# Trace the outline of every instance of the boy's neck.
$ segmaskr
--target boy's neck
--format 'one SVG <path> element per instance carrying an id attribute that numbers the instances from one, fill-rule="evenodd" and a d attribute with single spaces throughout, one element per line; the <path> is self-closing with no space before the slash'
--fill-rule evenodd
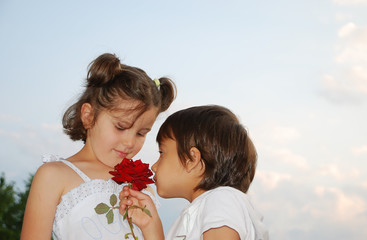
<path id="1" fill-rule="evenodd" d="M 190 202 L 192 202 L 194 200 L 202 194 L 206 192 L 207 191 L 203 189 L 199 189 L 195 191 L 194 191 L 189 198 L 190 199 L 186 199 Z"/>

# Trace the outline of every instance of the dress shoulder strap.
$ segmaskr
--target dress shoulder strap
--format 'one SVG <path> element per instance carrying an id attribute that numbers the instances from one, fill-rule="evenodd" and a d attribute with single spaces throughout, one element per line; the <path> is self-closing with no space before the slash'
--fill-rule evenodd
<path id="1" fill-rule="evenodd" d="M 91 179 L 84 173 L 72 163 L 64 159 L 60 159 L 61 163 L 62 162 L 68 166 L 72 169 L 86 182 L 90 181 Z"/>
<path id="2" fill-rule="evenodd" d="M 69 161 L 66 160 L 62 158 L 57 155 L 47 154 L 46 154 L 42 156 L 42 159 L 44 163 L 51 162 L 61 161 L 62 162 L 68 166 L 72 169 L 86 182 L 90 181 L 91 179 L 84 173 L 82 171 Z"/>
<path id="3" fill-rule="evenodd" d="M 78 168 L 75 165 L 68 161 L 62 158 L 57 155 L 47 154 L 46 154 L 42 156 L 42 159 L 44 163 L 51 162 L 61 161 L 62 162 L 68 166 L 72 169 L 86 182 L 90 181 L 90 178 Z"/>

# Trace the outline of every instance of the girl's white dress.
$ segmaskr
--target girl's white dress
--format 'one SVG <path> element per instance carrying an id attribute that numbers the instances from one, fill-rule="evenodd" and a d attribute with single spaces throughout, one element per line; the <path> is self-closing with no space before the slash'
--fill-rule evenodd
<path id="1" fill-rule="evenodd" d="M 235 230 L 239 235 L 241 240 L 268 240 L 268 232 L 263 223 L 261 214 L 254 208 L 249 199 L 248 195 L 232 187 L 218 187 L 202 194 L 186 207 L 170 229 L 166 236 L 166 240 L 196 240 L 203 239 L 203 233 L 209 229 L 227 226 Z"/>
<path id="2" fill-rule="evenodd" d="M 113 205 L 118 207 L 119 200 L 118 197 L 124 185 L 119 185 L 111 179 L 107 181 L 100 179 L 91 179 L 87 176 L 79 169 L 69 161 L 63 159 L 53 155 L 43 157 L 43 162 L 61 161 L 74 170 L 85 182 L 62 196 L 61 201 L 57 207 L 53 227 L 52 235 L 54 240 L 86 240 L 90 239 L 97 240 L 117 240 L 125 239 L 125 234 L 131 232 L 127 220 L 123 220 L 122 216 L 117 208 L 112 210 L 108 214 L 113 216 L 113 222 L 108 225 L 106 214 L 96 214 L 95 207 L 100 203 L 104 203 L 110 207 L 112 207 L 110 200 L 111 195 L 115 194 L 117 198 L 117 202 Z M 134 225 L 134 233 L 139 240 L 143 240 L 142 234 L 139 228 Z M 141 190 L 152 198 L 158 208 L 159 202 L 149 191 Z M 134 239 L 130 234 L 128 239 Z"/>

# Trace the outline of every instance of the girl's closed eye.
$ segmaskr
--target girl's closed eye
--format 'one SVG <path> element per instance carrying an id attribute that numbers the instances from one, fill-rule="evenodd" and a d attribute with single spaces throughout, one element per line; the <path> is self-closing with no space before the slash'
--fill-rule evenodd
<path id="1" fill-rule="evenodd" d="M 115 126 L 117 130 L 125 130 L 123 128 L 119 126 Z"/>
<path id="2" fill-rule="evenodd" d="M 116 121 L 114 124 L 116 129 L 119 130 L 124 131 L 122 130 L 130 129 L 132 126 L 133 125 L 127 122 Z"/>
<path id="3" fill-rule="evenodd" d="M 122 130 L 130 129 L 133 125 L 134 124 L 128 121 L 122 120 L 121 119 L 121 118 L 114 116 L 112 116 L 112 120 L 111 122 L 117 130 L 124 131 Z"/>
<path id="4" fill-rule="evenodd" d="M 138 136 L 145 137 L 150 131 L 150 129 L 144 129 L 142 130 L 137 133 Z"/>
<path id="5" fill-rule="evenodd" d="M 126 130 L 127 128 L 123 126 L 117 124 L 116 126 L 115 124 L 115 128 L 118 130 L 123 131 L 121 130 Z"/>
<path id="6" fill-rule="evenodd" d="M 147 133 L 139 132 L 138 131 L 137 135 L 143 137 L 145 137 Z"/>

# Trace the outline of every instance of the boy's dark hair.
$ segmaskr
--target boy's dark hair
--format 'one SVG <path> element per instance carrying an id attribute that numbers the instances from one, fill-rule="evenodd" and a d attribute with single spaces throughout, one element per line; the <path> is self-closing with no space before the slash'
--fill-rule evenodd
<path id="1" fill-rule="evenodd" d="M 138 68 L 122 64 L 118 58 L 113 54 L 106 53 L 101 55 L 90 63 L 87 76 L 85 90 L 76 103 L 69 107 L 64 114 L 62 121 L 65 133 L 73 140 L 81 140 L 86 141 L 86 131 L 81 120 L 81 108 L 84 103 L 90 103 L 93 108 L 94 123 L 100 111 L 105 109 L 112 111 L 116 109 L 121 100 L 136 100 L 140 102 L 137 108 L 131 110 L 136 111 L 138 116 L 153 106 L 158 108 L 158 113 L 162 112 L 168 109 L 175 97 L 176 91 L 175 83 L 167 77 L 159 78 L 160 87 L 157 87 L 155 82 L 142 70 Z"/>
<path id="2" fill-rule="evenodd" d="M 205 165 L 205 170 L 202 180 L 196 188 L 199 189 L 209 190 L 221 186 L 231 186 L 246 193 L 254 177 L 256 168 L 257 158 L 257 154 L 254 146 L 245 128 L 239 122 L 236 116 L 227 108 L 215 105 L 193 107 L 179 111 L 169 116 L 160 128 L 156 139 L 159 144 L 165 139 L 169 138 L 176 141 L 178 154 L 181 162 L 185 167 L 187 159 L 191 159 L 190 154 L 190 148 L 195 147 L 201 152 L 201 160 Z"/>

